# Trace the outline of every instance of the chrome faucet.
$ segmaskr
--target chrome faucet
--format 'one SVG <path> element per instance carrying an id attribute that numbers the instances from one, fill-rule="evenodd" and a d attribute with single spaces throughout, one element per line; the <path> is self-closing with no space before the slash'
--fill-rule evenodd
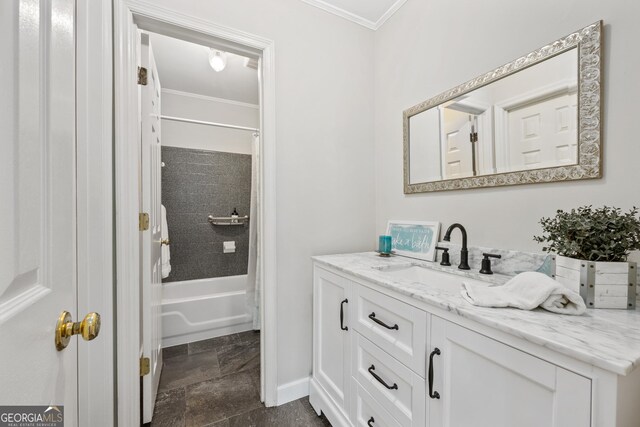
<path id="1" fill-rule="evenodd" d="M 459 223 L 454 223 L 448 228 L 442 240 L 449 242 L 451 236 L 451 232 L 456 228 L 460 229 L 462 236 L 462 248 L 460 254 L 460 263 L 458 268 L 462 270 L 470 270 L 468 263 L 467 233 L 465 228 Z"/>

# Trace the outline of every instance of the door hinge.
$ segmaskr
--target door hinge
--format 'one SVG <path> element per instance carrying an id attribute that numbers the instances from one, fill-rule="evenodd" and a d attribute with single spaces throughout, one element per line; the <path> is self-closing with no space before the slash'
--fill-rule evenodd
<path id="1" fill-rule="evenodd" d="M 147 357 L 141 357 L 140 360 L 140 376 L 142 377 L 149 374 L 150 372 L 150 359 Z"/>
<path id="2" fill-rule="evenodd" d="M 138 79 L 137 83 L 140 85 L 147 85 L 147 69 L 144 67 L 138 67 Z"/>
<path id="3" fill-rule="evenodd" d="M 476 132 L 471 132 L 470 135 L 470 142 L 473 143 L 477 142 L 478 140 L 478 133 Z"/>
<path id="4" fill-rule="evenodd" d="M 149 214 L 147 213 L 140 213 L 139 216 L 139 230 L 141 231 L 145 231 L 149 229 Z"/>

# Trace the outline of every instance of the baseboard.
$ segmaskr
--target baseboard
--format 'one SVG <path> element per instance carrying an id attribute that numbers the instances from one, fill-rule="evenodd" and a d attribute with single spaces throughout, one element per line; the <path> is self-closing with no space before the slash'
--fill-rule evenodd
<path id="1" fill-rule="evenodd" d="M 305 377 L 279 386 L 278 385 L 277 392 L 277 404 L 278 406 L 301 398 L 309 395 L 309 377 Z"/>

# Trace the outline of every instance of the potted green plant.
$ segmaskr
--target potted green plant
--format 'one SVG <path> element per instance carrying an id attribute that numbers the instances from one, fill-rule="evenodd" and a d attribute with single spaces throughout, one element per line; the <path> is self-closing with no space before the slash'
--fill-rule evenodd
<path id="1" fill-rule="evenodd" d="M 579 293 L 590 308 L 635 308 L 637 277 L 637 268 L 636 263 L 626 261 L 631 251 L 640 250 L 640 220 L 636 206 L 624 214 L 619 208 L 610 207 L 594 208 L 588 205 L 569 211 L 558 210 L 555 217 L 540 219 L 544 235 L 534 237 L 535 241 L 544 244 L 543 250 L 555 254 L 555 279 Z"/>

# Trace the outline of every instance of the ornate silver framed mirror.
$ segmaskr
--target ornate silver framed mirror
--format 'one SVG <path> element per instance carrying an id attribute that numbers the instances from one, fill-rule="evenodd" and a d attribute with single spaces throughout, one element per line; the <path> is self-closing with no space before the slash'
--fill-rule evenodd
<path id="1" fill-rule="evenodd" d="M 403 111 L 404 179 L 404 194 L 473 188 L 600 178 L 602 169 L 601 104 L 601 47 L 602 21 L 599 21 L 517 59 Z"/>

